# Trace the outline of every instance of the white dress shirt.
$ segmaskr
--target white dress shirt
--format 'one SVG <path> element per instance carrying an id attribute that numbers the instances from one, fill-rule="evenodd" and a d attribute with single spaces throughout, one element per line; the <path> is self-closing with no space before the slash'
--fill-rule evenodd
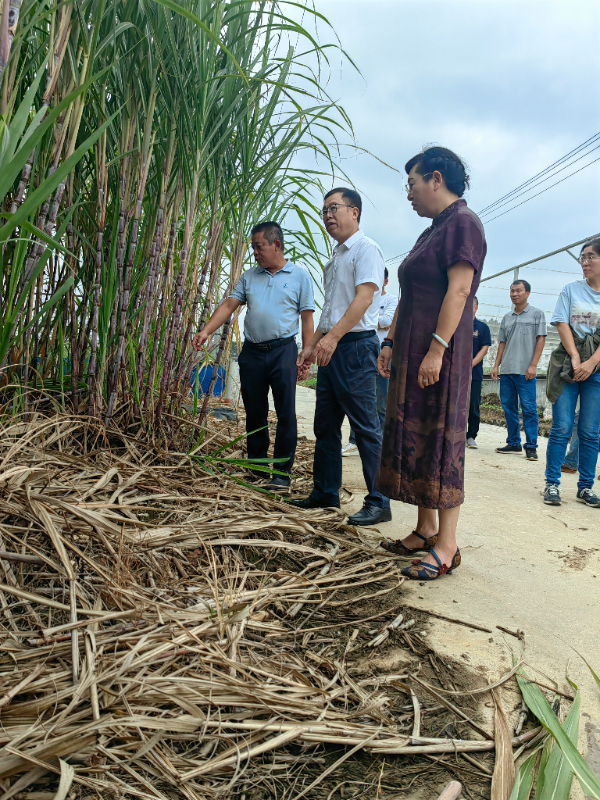
<path id="1" fill-rule="evenodd" d="M 382 250 L 376 242 L 366 236 L 359 230 L 347 240 L 334 248 L 333 255 L 324 268 L 324 303 L 318 328 L 324 334 L 330 331 L 341 319 L 356 296 L 356 286 L 366 283 L 373 283 L 378 287 L 374 295 L 373 303 L 353 328 L 351 332 L 372 330 L 377 332 L 385 265 Z"/>
<path id="2" fill-rule="evenodd" d="M 386 292 L 380 299 L 378 313 L 378 325 L 385 326 L 382 328 L 378 327 L 376 332 L 381 343 L 388 335 L 399 300 L 397 296 Z"/>

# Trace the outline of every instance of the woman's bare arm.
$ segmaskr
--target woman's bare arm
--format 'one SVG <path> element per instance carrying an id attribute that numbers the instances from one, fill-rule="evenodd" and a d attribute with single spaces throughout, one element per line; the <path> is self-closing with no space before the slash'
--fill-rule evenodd
<path id="1" fill-rule="evenodd" d="M 474 269 L 470 263 L 462 261 L 448 268 L 448 288 L 440 312 L 435 333 L 448 344 L 457 328 L 462 317 L 467 299 L 469 298 L 474 274 Z M 446 348 L 432 336 L 432 340 L 427 354 L 423 360 L 419 369 L 418 382 L 421 388 L 436 383 L 439 379 L 443 355 Z"/>

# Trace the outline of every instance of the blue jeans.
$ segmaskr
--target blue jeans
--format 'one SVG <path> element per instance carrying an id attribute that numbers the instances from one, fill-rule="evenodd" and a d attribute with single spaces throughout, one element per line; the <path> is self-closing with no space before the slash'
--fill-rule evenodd
<path id="1" fill-rule="evenodd" d="M 380 429 L 383 433 L 386 412 L 387 398 L 389 383 L 389 378 L 384 378 L 377 372 L 376 379 L 376 407 L 380 425 Z M 356 445 L 356 437 L 352 426 L 350 430 L 349 443 L 355 445 Z"/>
<path id="2" fill-rule="evenodd" d="M 596 372 L 586 380 L 565 385 L 553 408 L 553 420 L 547 448 L 546 481 L 556 485 L 560 485 L 561 465 L 563 464 L 570 435 L 573 430 L 577 400 L 579 397 L 580 407 L 577 431 L 579 442 L 579 459 L 578 466 L 579 472 L 578 489 L 591 488 L 594 482 L 598 452 L 600 429 L 600 373 Z"/>
<path id="3" fill-rule="evenodd" d="M 519 399 L 521 405 L 526 448 L 536 449 L 539 426 L 536 398 L 536 379 L 526 380 L 525 375 L 511 374 L 500 374 L 500 397 L 507 424 L 507 444 L 511 446 L 521 446 L 519 411 Z"/>
<path id="4" fill-rule="evenodd" d="M 570 447 L 564 460 L 563 465 L 576 471 L 578 470 L 579 454 L 579 440 L 577 432 L 579 413 L 577 412 L 575 416 L 573 431 L 570 441 Z"/>
<path id="5" fill-rule="evenodd" d="M 365 501 L 379 507 L 389 508 L 389 499 L 377 491 L 376 484 L 381 455 L 382 438 L 376 404 L 376 361 L 380 350 L 377 336 L 373 336 L 345 342 L 341 340 L 327 365 L 318 369 L 314 431 L 316 438 L 313 472 L 314 487 L 310 497 L 331 506 L 339 504 L 339 492 L 342 482 L 341 430 L 343 421 L 346 415 L 354 431 L 362 463 L 363 474 L 368 492 Z"/>

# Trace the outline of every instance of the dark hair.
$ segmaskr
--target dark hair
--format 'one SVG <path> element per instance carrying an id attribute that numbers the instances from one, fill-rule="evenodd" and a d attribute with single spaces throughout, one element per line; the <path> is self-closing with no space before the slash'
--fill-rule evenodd
<path id="1" fill-rule="evenodd" d="M 276 240 L 280 241 L 282 253 L 284 249 L 284 237 L 283 232 L 279 224 L 273 221 L 264 221 L 254 226 L 251 231 L 251 237 L 258 233 L 262 233 L 269 244 L 272 244 Z"/>
<path id="2" fill-rule="evenodd" d="M 595 238 L 588 241 L 584 243 L 581 249 L 580 253 L 580 257 L 586 247 L 592 247 L 596 254 L 600 256 L 600 236 L 599 238 Z"/>
<path id="3" fill-rule="evenodd" d="M 527 292 L 531 292 L 531 285 L 526 280 L 522 279 L 517 279 L 511 283 L 511 287 L 520 284 L 522 284 Z"/>
<path id="4" fill-rule="evenodd" d="M 459 156 L 447 148 L 436 146 L 424 147 L 422 152 L 412 157 L 405 165 L 405 170 L 408 175 L 415 165 L 417 173 L 423 176 L 427 183 L 431 178 L 430 173 L 436 171 L 440 172 L 449 191 L 462 197 L 466 189 L 470 187 L 469 178 L 466 170 L 466 166 Z"/>
<path id="5" fill-rule="evenodd" d="M 355 207 L 359 210 L 357 222 L 360 222 L 362 210 L 362 198 L 355 190 L 343 187 L 338 187 L 328 191 L 324 198 L 325 201 L 332 195 L 336 193 L 342 193 L 342 199 L 350 201 L 350 205 Z"/>
<path id="6" fill-rule="evenodd" d="M 475 305 L 476 303 L 477 307 L 479 304 L 477 296 L 474 296 L 473 301 Z"/>
<path id="7" fill-rule="evenodd" d="M 387 267 L 384 267 L 384 280 L 390 279 L 389 278 L 389 272 Z"/>

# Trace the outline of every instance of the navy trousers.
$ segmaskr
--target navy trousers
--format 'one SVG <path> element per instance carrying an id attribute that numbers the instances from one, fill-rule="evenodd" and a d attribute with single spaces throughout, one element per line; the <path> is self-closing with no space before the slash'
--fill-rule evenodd
<path id="1" fill-rule="evenodd" d="M 466 439 L 472 438 L 476 440 L 480 426 L 480 411 L 482 384 L 482 380 L 472 380 L 471 385 L 467 432 Z"/>
<path id="2" fill-rule="evenodd" d="M 285 460 L 272 464 L 275 470 L 283 472 L 291 472 L 297 443 L 297 423 L 295 407 L 297 372 L 296 362 L 298 353 L 296 342 L 291 340 L 285 344 L 274 348 L 267 346 L 263 350 L 249 342 L 245 342 L 238 359 L 241 392 L 246 414 L 247 449 L 249 459 L 267 459 L 270 440 L 268 426 L 268 394 L 271 387 L 277 418 L 277 424 L 273 458 Z M 256 471 L 255 475 L 265 477 L 266 473 Z"/>
<path id="3" fill-rule="evenodd" d="M 376 489 L 376 481 L 380 463 L 382 440 L 376 402 L 376 363 L 379 352 L 378 340 L 374 332 L 373 336 L 339 343 L 328 365 L 318 370 L 314 427 L 316 442 L 313 471 L 314 485 L 311 497 L 328 505 L 339 505 L 339 491 L 342 481 L 342 423 L 346 415 L 354 432 L 362 464 L 364 478 L 368 492 L 365 501 L 379 507 L 389 507 L 389 500 Z"/>

